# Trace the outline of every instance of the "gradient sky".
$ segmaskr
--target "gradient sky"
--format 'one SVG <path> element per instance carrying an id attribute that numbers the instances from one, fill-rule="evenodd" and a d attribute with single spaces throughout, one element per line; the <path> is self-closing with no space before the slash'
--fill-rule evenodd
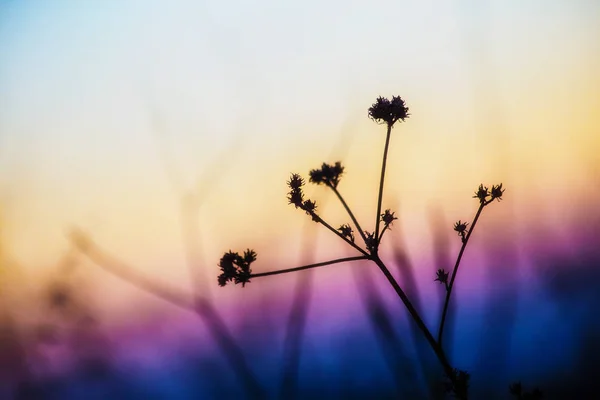
<path id="1" fill-rule="evenodd" d="M 448 222 L 470 218 L 476 207 L 471 197 L 478 184 L 505 183 L 506 200 L 486 215 L 489 234 L 519 235 L 521 251 L 569 244 L 573 233 L 600 196 L 600 2 L 592 0 L 554 1 L 323 1 L 200 1 L 0 1 L 0 211 L 5 275 L 13 278 L 10 293 L 18 298 L 49 278 L 69 245 L 64 235 L 74 225 L 88 231 L 99 245 L 148 274 L 184 288 L 188 278 L 181 239 L 180 203 L 183 197 L 199 200 L 198 219 L 203 261 L 209 282 L 214 282 L 221 253 L 253 246 L 259 253 L 256 271 L 271 269 L 274 261 L 292 267 L 300 255 L 298 241 L 307 218 L 286 204 L 286 180 L 291 172 L 306 173 L 324 162 L 344 161 L 347 173 L 340 188 L 361 221 L 372 219 L 385 130 L 367 118 L 367 109 L 378 96 L 402 95 L 412 115 L 393 131 L 385 201 L 402 216 L 393 237 L 403 237 L 415 260 L 431 265 L 429 215 L 431 208 L 442 209 Z M 154 302 L 94 269 L 91 296 L 102 295 L 108 308 L 121 308 L 123 295 Z M 323 258 L 348 252 L 321 229 L 317 256 Z M 322 207 L 334 224 L 348 222 L 333 200 Z M 541 221 L 557 234 L 555 245 L 533 236 Z M 308 192 L 322 202 L 328 194 L 320 188 Z M 278 284 L 265 282 L 264 290 L 282 290 Z M 483 252 L 474 244 L 472 261 Z M 233 289 L 222 295 L 230 300 L 236 296 Z"/>

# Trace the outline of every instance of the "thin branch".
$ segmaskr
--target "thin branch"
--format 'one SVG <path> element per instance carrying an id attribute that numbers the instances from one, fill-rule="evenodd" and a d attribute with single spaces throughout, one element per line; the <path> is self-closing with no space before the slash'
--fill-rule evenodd
<path id="1" fill-rule="evenodd" d="M 385 232 L 385 231 L 389 229 L 389 225 L 385 225 L 381 232 L 380 236 L 379 237 L 379 243 L 381 242 L 381 238 L 382 239 Z"/>
<path id="2" fill-rule="evenodd" d="M 281 274 L 298 271 L 339 263 L 346 262 L 362 260 L 366 260 L 370 257 L 366 256 L 357 256 L 353 257 L 341 258 L 323 262 L 312 264 L 302 266 L 293 268 L 278 270 L 266 272 L 253 274 L 250 275 L 250 278 L 254 278 Z"/>
<path id="3" fill-rule="evenodd" d="M 211 335 L 248 391 L 254 399 L 264 398 L 265 392 L 246 362 L 241 348 L 230 331 L 211 301 L 200 296 L 193 302 L 181 295 L 133 271 L 130 267 L 107 255 L 99 249 L 95 245 L 85 233 L 79 230 L 75 230 L 71 233 L 70 238 L 74 245 L 93 262 L 107 272 L 127 282 L 140 289 L 182 309 L 192 312 L 199 316 L 206 325 Z"/>
<path id="4" fill-rule="evenodd" d="M 407 309 L 409 313 L 419 328 L 423 333 L 426 339 L 442 365 L 446 374 L 454 383 L 455 379 L 454 372 L 442 348 L 435 340 L 435 339 L 414 307 L 406 294 L 399 285 L 396 280 L 378 256 L 375 256 L 373 260 L 377 265 L 386 277 Z"/>
<path id="5" fill-rule="evenodd" d="M 369 253 L 368 253 L 353 242 L 344 236 L 337 230 L 330 225 L 319 216 L 315 213 L 311 213 L 311 217 L 315 218 L 318 222 L 324 225 L 324 226 L 346 242 L 367 257 L 370 257 Z"/>
<path id="6" fill-rule="evenodd" d="M 193 302 L 185 296 L 137 273 L 128 266 L 109 256 L 97 248 L 96 246 L 86 234 L 78 230 L 74 230 L 71 234 L 70 238 L 74 245 L 93 262 L 107 272 L 131 284 L 136 287 L 165 301 L 180 308 L 188 311 L 195 312 Z"/>
<path id="7" fill-rule="evenodd" d="M 336 188 L 330 185 L 328 185 L 334 192 L 346 210 L 353 222 L 356 228 L 360 234 L 366 246 L 367 240 L 367 239 L 362 228 L 361 227 L 351 210 L 347 204 L 344 199 Z"/>
<path id="8" fill-rule="evenodd" d="M 479 207 L 466 237 L 462 244 L 461 248 L 456 261 L 452 274 L 449 285 L 447 285 L 447 289 L 446 294 L 442 316 L 438 334 L 438 342 L 441 347 L 442 345 L 443 332 L 449 304 L 454 283 L 457 273 L 462 257 L 472 233 L 484 207 L 490 203 L 486 202 L 482 202 Z"/>
<path id="9" fill-rule="evenodd" d="M 384 184 L 386 168 L 387 158 L 390 139 L 391 133 L 392 125 L 388 123 L 386 138 L 383 157 L 381 173 L 379 189 L 377 211 L 376 218 L 375 233 L 374 237 L 378 247 L 379 241 L 379 236 L 380 218 L 383 193 Z"/>

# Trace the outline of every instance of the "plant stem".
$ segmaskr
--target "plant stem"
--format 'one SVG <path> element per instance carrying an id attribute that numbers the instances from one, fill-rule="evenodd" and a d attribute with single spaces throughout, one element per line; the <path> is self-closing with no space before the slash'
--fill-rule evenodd
<path id="1" fill-rule="evenodd" d="M 471 235 L 479 218 L 484 207 L 489 203 L 485 202 L 481 202 L 479 207 L 475 216 L 473 222 L 469 231 L 464 241 L 462 241 L 462 245 L 455 264 L 450 281 L 449 285 L 447 287 L 446 296 L 440 325 L 438 335 L 438 342 L 441 348 L 442 344 L 443 332 L 449 304 L 454 283 L 461 260 Z"/>
<path id="2" fill-rule="evenodd" d="M 127 282 L 145 292 L 153 295 L 173 305 L 196 314 L 206 325 L 210 334 L 215 341 L 234 371 L 242 381 L 251 398 L 260 399 L 265 398 L 266 392 L 247 364 L 242 349 L 238 344 L 222 318 L 215 308 L 210 300 L 205 298 L 200 295 L 192 302 L 185 297 L 141 275 L 123 263 L 106 254 L 95 246 L 83 232 L 78 231 L 73 233 L 72 240 L 77 248 L 93 262 L 107 272 Z"/>
<path id="3" fill-rule="evenodd" d="M 311 216 L 316 219 L 319 223 L 323 224 L 324 226 L 346 242 L 367 257 L 371 257 L 368 253 L 353 242 L 344 236 L 337 230 L 335 229 L 316 214 L 312 212 Z"/>
<path id="4" fill-rule="evenodd" d="M 387 129 L 386 140 L 384 150 L 379 188 L 377 210 L 375 232 L 374 238 L 377 244 L 376 250 L 379 242 L 379 232 L 380 220 L 381 208 L 383 192 L 385 175 L 388 151 L 391 133 L 392 125 L 388 123 Z"/>
<path id="5" fill-rule="evenodd" d="M 423 321 L 403 290 L 385 265 L 377 255 L 374 255 L 373 260 L 384 274 L 402 301 L 411 316 L 419 328 L 423 333 L 426 339 L 439 360 L 446 374 L 455 387 L 455 378 L 453 369 L 446 357 L 446 356 L 442 348 L 435 340 L 432 334 Z"/>
<path id="6" fill-rule="evenodd" d="M 334 264 L 352 261 L 365 260 L 369 258 L 366 256 L 354 256 L 356 257 L 351 257 L 336 259 L 328 261 L 318 263 L 310 264 L 298 267 L 286 269 L 272 271 L 260 273 L 252 274 L 251 273 L 250 278 L 254 278 L 281 274 L 298 271 L 329 265 Z"/>
<path id="7" fill-rule="evenodd" d="M 334 192 L 346 210 L 353 222 L 356 228 L 357 229 L 366 245 L 367 241 L 366 237 L 363 230 L 352 212 L 347 204 L 344 199 L 336 188 L 332 186 L 329 187 L 334 191 Z"/>
<path id="8" fill-rule="evenodd" d="M 78 230 L 71 239 L 78 250 L 87 257 L 94 263 L 108 273 L 122 280 L 127 282 L 141 290 L 165 301 L 177 307 L 188 311 L 195 312 L 194 302 L 175 291 L 168 288 L 164 285 L 158 283 L 136 272 L 131 268 L 123 263 L 106 254 L 92 243 L 87 236 Z"/>
<path id="9" fill-rule="evenodd" d="M 385 232 L 388 228 L 388 225 L 387 225 L 382 229 L 379 239 L 379 243 L 383 237 L 383 236 Z"/>

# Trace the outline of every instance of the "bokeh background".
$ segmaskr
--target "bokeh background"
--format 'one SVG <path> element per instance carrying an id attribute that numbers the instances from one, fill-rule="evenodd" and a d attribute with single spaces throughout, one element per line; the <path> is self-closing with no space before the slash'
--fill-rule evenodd
<path id="1" fill-rule="evenodd" d="M 343 161 L 347 171 L 339 188 L 366 229 L 372 230 L 385 129 L 369 120 L 366 111 L 378 96 L 402 95 L 412 116 L 393 130 L 384 201 L 399 217 L 384 243 L 384 258 L 434 330 L 438 327 L 443 288 L 432 281 L 438 268 L 450 269 L 461 245 L 452 223 L 473 218 L 478 204 L 472 196 L 478 185 L 504 183 L 504 201 L 486 207 L 460 267 L 446 344 L 454 365 L 470 372 L 474 398 L 508 398 L 508 384 L 521 379 L 526 388 L 540 386 L 548 398 L 597 398 L 600 355 L 598 308 L 600 301 L 600 3 L 592 0 L 558 1 L 306 1 L 299 3 L 271 1 L 1 1 L 0 9 L 0 398 L 58 399 L 103 398 L 439 398 L 440 367 L 383 276 L 370 264 L 335 265 L 308 272 L 256 279 L 245 287 L 217 287 L 218 260 L 225 250 L 256 249 L 259 257 L 253 268 L 256 273 L 355 254 L 343 242 L 286 203 L 286 181 L 292 171 L 305 175 L 323 162 Z M 307 193 L 318 202 L 323 217 L 334 225 L 351 222 L 330 192 L 312 186 Z"/>

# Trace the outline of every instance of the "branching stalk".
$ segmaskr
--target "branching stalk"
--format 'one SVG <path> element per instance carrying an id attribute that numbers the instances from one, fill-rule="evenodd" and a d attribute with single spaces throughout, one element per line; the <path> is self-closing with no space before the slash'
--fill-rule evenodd
<path id="1" fill-rule="evenodd" d="M 453 369 L 446 357 L 445 353 L 440 345 L 435 340 L 431 332 L 427 327 L 417 311 L 412 304 L 406 294 L 388 269 L 378 256 L 374 256 L 373 260 L 377 265 L 385 276 L 405 306 L 412 318 L 424 335 L 430 346 L 436 355 L 449 379 L 454 383 L 455 379 Z"/>
<path id="2" fill-rule="evenodd" d="M 438 335 L 438 342 L 441 348 L 442 344 L 443 332 L 449 304 L 454 283 L 461 260 L 471 235 L 480 216 L 483 209 L 489 203 L 481 202 L 479 207 L 467 235 L 466 234 L 465 240 L 462 241 L 462 245 L 460 250 L 455 264 L 453 270 L 451 277 L 450 282 L 447 286 L 446 295 Z"/>
<path id="3" fill-rule="evenodd" d="M 344 240 L 346 242 L 367 257 L 371 256 L 364 250 L 357 245 L 346 237 L 342 235 L 339 231 L 335 229 L 320 217 L 318 215 L 314 214 L 313 213 L 312 217 L 317 219 L 317 223 L 318 222 L 322 224 L 328 229 Z"/>

